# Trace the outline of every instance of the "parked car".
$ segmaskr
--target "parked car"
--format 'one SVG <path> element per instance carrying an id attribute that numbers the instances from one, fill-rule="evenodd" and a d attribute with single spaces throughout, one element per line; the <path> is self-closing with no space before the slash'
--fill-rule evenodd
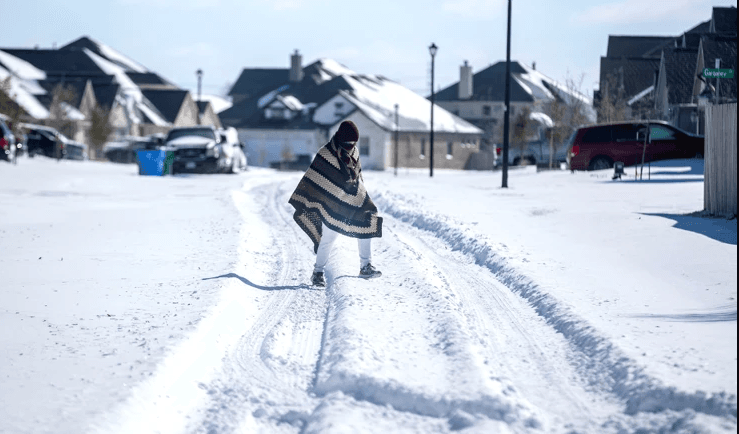
<path id="1" fill-rule="evenodd" d="M 54 128 L 46 126 L 30 124 L 22 124 L 23 129 L 26 131 L 25 148 L 30 158 L 39 155 L 54 158 L 61 158 L 77 160 L 86 160 L 89 158 L 87 145 L 70 139 Z"/>
<path id="2" fill-rule="evenodd" d="M 575 131 L 571 137 L 568 145 L 567 162 L 570 170 L 596 170 L 612 168 L 615 162 L 623 162 L 626 166 L 640 164 L 643 158 L 647 162 L 671 159 L 704 157 L 704 137 L 681 130 L 663 121 L 637 121 L 635 122 L 624 122 L 583 127 Z"/>
<path id="3" fill-rule="evenodd" d="M 545 140 L 530 141 L 522 148 L 509 144 L 509 155 L 508 162 L 509 166 L 530 165 L 549 165 L 550 144 Z M 556 147 L 553 159 L 553 163 L 555 167 L 559 167 L 560 163 L 566 161 L 567 155 L 567 145 L 560 144 Z M 502 143 L 495 145 L 495 158 L 494 167 L 502 167 L 503 162 Z"/>
<path id="4" fill-rule="evenodd" d="M 239 142 L 235 128 L 219 129 L 212 126 L 201 126 L 199 127 L 188 127 L 172 128 L 163 141 L 165 148 L 174 152 L 172 172 L 177 173 L 189 172 L 196 173 L 237 173 L 247 168 L 247 161 L 243 144 Z"/>
<path id="5" fill-rule="evenodd" d="M 2 118 L 0 118 L 0 159 L 8 161 L 15 161 L 17 149 L 17 141 L 15 136 L 10 128 Z"/>

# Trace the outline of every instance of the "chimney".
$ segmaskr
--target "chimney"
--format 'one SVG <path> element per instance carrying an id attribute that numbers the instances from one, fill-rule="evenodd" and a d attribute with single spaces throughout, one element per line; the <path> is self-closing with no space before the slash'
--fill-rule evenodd
<path id="1" fill-rule="evenodd" d="M 289 82 L 298 82 L 302 81 L 303 77 L 302 64 L 302 57 L 299 53 L 297 49 L 291 56 L 291 67 L 289 73 Z"/>
<path id="2" fill-rule="evenodd" d="M 473 93 L 473 80 L 472 67 L 468 63 L 466 59 L 464 63 L 460 68 L 460 81 L 458 87 L 458 96 L 460 100 L 466 100 L 471 98 Z"/>
<path id="3" fill-rule="evenodd" d="M 536 61 L 532 62 L 532 69 L 535 70 L 536 70 L 536 62 L 534 62 Z"/>

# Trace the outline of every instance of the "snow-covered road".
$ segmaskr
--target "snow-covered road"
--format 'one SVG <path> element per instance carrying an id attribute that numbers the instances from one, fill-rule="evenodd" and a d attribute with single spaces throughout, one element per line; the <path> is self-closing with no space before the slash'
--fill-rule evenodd
<path id="1" fill-rule="evenodd" d="M 182 306 L 177 324 L 193 320 L 186 336 L 173 336 L 153 354 L 152 374 L 117 391 L 117 405 L 86 403 L 87 416 L 62 426 L 65 433 L 84 427 L 95 433 L 245 433 L 429 433 L 433 432 L 512 433 L 732 432 L 736 429 L 735 385 L 718 394 L 712 389 L 697 392 L 667 383 L 645 371 L 642 365 L 587 322 L 587 315 L 546 293 L 525 275 L 501 259 L 499 247 L 449 218 L 422 211 L 405 195 L 382 190 L 377 201 L 385 220 L 383 238 L 373 240 L 373 262 L 384 273 L 380 279 L 358 279 L 358 257 L 354 240 L 340 238 L 329 261 L 325 291 L 307 285 L 315 256 L 308 239 L 295 224 L 287 200 L 300 175 L 253 168 L 241 177 L 194 177 L 177 180 L 131 179 L 136 183 L 166 182 L 167 189 L 188 189 L 204 211 L 225 197 L 232 202 L 232 215 L 211 229 L 210 257 L 199 256 L 198 282 L 171 281 L 173 297 L 182 298 L 216 285 L 219 296 L 208 295 L 202 310 Z M 53 426 L 16 419 L 7 432 L 54 432 Z M 226 242 L 220 225 L 235 220 L 240 221 L 236 243 Z M 160 308 L 150 302 L 144 306 L 154 327 L 167 327 L 166 320 L 154 320 Z M 134 333 L 145 342 L 166 332 L 138 329 Z M 217 202 L 207 202 L 201 195 L 206 191 L 219 192 Z M 110 178 L 128 180 L 114 167 Z M 205 217 L 192 215 L 189 221 L 208 221 Z M 121 321 L 131 312 L 116 312 Z M 176 243 L 191 245 L 188 236 Z M 113 354 L 111 363 L 123 357 Z"/>

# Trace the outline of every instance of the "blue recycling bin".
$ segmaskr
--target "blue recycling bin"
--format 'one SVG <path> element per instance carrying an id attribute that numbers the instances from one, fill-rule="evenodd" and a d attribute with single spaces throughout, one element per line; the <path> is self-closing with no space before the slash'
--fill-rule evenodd
<path id="1" fill-rule="evenodd" d="M 171 174 L 172 164 L 172 160 L 175 154 L 171 151 L 159 150 L 138 150 L 137 155 L 139 175 L 160 176 L 167 174 Z"/>

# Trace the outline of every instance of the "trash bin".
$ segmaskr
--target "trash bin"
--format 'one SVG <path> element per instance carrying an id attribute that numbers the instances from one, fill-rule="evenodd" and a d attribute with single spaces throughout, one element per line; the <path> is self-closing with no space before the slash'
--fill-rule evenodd
<path id="1" fill-rule="evenodd" d="M 166 150 L 168 151 L 165 151 L 165 159 L 163 169 L 163 174 L 167 175 L 171 175 L 174 173 L 173 169 L 174 155 L 174 151 L 170 150 Z"/>
<path id="2" fill-rule="evenodd" d="M 160 176 L 165 175 L 164 168 L 167 155 L 165 150 L 138 150 L 137 153 L 139 175 Z"/>

